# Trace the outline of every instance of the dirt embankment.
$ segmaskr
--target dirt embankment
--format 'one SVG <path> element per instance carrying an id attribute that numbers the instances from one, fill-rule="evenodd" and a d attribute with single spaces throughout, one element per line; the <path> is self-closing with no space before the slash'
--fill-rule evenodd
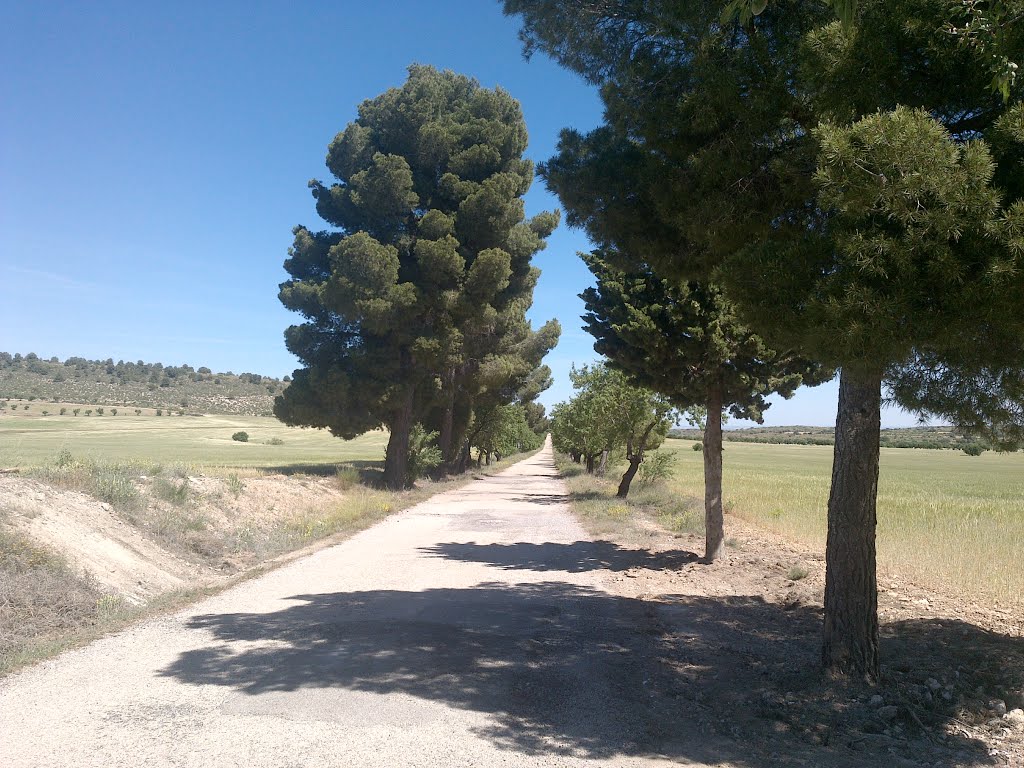
<path id="1" fill-rule="evenodd" d="M 118 509 L 83 492 L 55 487 L 30 478 L 11 475 L 0 476 L 0 523 L 40 545 L 60 553 L 71 566 L 87 574 L 103 590 L 140 604 L 164 592 L 210 584 L 303 542 L 305 520 L 321 519 L 345 495 L 333 478 L 270 476 L 216 478 L 205 476 L 139 478 L 139 498 L 130 508 Z"/>

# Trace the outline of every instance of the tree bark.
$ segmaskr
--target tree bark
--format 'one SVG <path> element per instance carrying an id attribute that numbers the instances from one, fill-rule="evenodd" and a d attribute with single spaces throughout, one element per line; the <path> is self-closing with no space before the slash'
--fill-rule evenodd
<path id="1" fill-rule="evenodd" d="M 703 438 L 703 456 L 705 491 L 705 518 L 706 534 L 705 561 L 710 563 L 720 558 L 724 553 L 724 520 L 722 500 L 722 420 L 723 396 L 720 383 L 716 382 L 709 388 L 706 405 L 707 411 L 706 423 Z"/>
<path id="2" fill-rule="evenodd" d="M 438 444 L 442 457 L 439 473 L 441 477 L 447 476 L 451 470 L 455 459 L 453 444 L 455 397 L 455 366 L 451 366 L 443 372 L 442 385 L 444 392 L 444 407 L 441 420 Z"/>
<path id="3" fill-rule="evenodd" d="M 642 461 L 642 456 L 637 457 L 635 456 L 630 458 L 628 467 L 620 481 L 616 495 L 619 498 L 626 498 L 629 491 L 630 485 L 636 474 Z"/>
<path id="4" fill-rule="evenodd" d="M 606 449 L 602 451 L 601 456 L 600 463 L 595 473 L 602 478 L 606 474 L 607 468 L 608 450 Z"/>
<path id="5" fill-rule="evenodd" d="M 414 393 L 413 387 L 408 386 L 402 396 L 402 401 L 389 426 L 390 436 L 386 452 L 384 476 L 384 485 L 391 490 L 400 490 L 408 487 L 408 463 L 409 441 L 412 424 Z"/>
<path id="6" fill-rule="evenodd" d="M 594 474 L 595 468 L 595 457 L 589 454 L 585 456 L 586 464 L 586 470 L 588 474 Z"/>
<path id="7" fill-rule="evenodd" d="M 826 581 L 824 607 L 823 665 L 828 670 L 845 674 L 854 674 L 873 684 L 879 680 L 876 562 L 876 504 L 879 464 L 881 373 L 856 373 L 843 368 L 841 372 L 831 491 L 828 506 L 828 530 L 826 550 Z"/>

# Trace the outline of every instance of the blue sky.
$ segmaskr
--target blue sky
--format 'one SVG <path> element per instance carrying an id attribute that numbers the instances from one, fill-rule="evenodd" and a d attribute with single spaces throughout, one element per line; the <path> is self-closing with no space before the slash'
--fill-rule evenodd
<path id="1" fill-rule="evenodd" d="M 521 101 L 531 138 L 528 154 L 537 161 L 551 156 L 561 127 L 588 129 L 600 123 L 601 107 L 595 90 L 541 56 L 523 61 L 515 21 L 502 17 L 498 3 L 485 0 L 364 4 L 350 2 L 8 3 L 0 27 L 0 103 L 4 104 L 0 135 L 0 351 L 154 361 L 282 376 L 297 365 L 282 344 L 282 330 L 295 320 L 276 300 L 293 225 L 320 227 L 306 181 L 327 176 L 323 158 L 330 139 L 354 117 L 358 103 L 400 83 L 410 62 L 425 63 L 471 75 L 490 88 L 499 84 Z M 568 367 L 594 359 L 590 337 L 581 330 L 579 293 L 591 280 L 575 252 L 588 248 L 585 237 L 562 226 L 536 261 L 543 272 L 531 316 L 537 324 L 556 316 L 564 326 L 561 344 L 547 358 L 557 383 L 542 399 L 548 406 L 569 396 Z M 836 386 L 828 384 L 777 404 L 765 416 L 769 424 L 832 424 L 835 417 Z M 528 214 L 558 206 L 538 181 L 527 197 Z M 913 425 L 912 416 L 889 410 L 883 426 Z"/>

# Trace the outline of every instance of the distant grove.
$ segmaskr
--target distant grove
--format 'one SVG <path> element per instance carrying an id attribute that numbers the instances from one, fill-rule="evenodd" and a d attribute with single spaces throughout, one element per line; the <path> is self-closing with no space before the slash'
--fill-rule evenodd
<path id="1" fill-rule="evenodd" d="M 186 364 L 178 366 L 138 361 L 90 360 L 80 357 L 70 357 L 62 361 L 58 357 L 42 358 L 32 352 L 25 354 L 0 351 L 0 397 L 18 399 L 44 399 L 103 405 L 131 405 L 151 408 L 184 409 L 196 412 L 254 415 L 271 415 L 273 398 L 288 386 L 290 376 L 279 379 L 255 373 L 214 372 L 208 367 L 195 368 Z"/>

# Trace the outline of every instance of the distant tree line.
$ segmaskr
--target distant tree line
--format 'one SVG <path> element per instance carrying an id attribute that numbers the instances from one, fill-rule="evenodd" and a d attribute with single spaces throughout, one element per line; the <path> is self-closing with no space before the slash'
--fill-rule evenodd
<path id="1" fill-rule="evenodd" d="M 58 383 L 70 378 L 101 379 L 113 383 L 140 383 L 168 387 L 183 381 L 193 382 L 235 380 L 257 385 L 271 386 L 277 390 L 285 384 L 282 380 L 253 373 L 235 374 L 231 372 L 215 373 L 208 367 L 194 368 L 187 364 L 177 366 L 137 361 L 91 360 L 80 357 L 70 357 L 62 361 L 58 357 L 42 358 L 31 352 L 25 355 L 18 353 L 0 352 L 0 370 L 22 370 L 51 379 Z"/>
<path id="2" fill-rule="evenodd" d="M 946 427 L 913 427 L 880 430 L 880 446 L 890 448 L 905 448 L 945 450 L 961 450 L 974 445 L 988 446 L 985 442 L 974 436 L 956 431 Z M 773 427 L 730 430 L 724 432 L 723 436 L 726 442 L 834 446 L 834 428 Z M 675 439 L 702 440 L 702 431 L 695 429 L 672 429 L 668 437 Z"/>

